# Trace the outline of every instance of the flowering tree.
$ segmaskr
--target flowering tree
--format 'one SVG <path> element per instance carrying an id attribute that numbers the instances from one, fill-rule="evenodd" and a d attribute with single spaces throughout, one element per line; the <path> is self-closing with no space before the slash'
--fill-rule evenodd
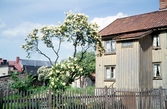
<path id="1" fill-rule="evenodd" d="M 48 68 L 47 66 L 43 66 L 39 68 L 37 72 L 38 74 L 38 80 L 43 82 L 44 87 L 45 86 L 47 81 L 48 79 L 49 81 L 49 73 L 51 72 L 51 68 Z"/>
<path id="2" fill-rule="evenodd" d="M 50 81 L 50 86 L 55 89 L 63 89 L 70 84 L 79 76 L 83 75 L 82 70 L 83 70 L 82 66 L 78 66 L 82 64 L 78 64 L 84 59 L 84 54 L 90 49 L 94 48 L 97 52 L 96 56 L 101 56 L 104 51 L 104 47 L 102 46 L 101 37 L 98 33 L 98 27 L 96 23 L 89 23 L 88 20 L 88 16 L 84 15 L 85 14 L 78 13 L 76 14 L 71 11 L 67 13 L 66 12 L 66 17 L 62 25 L 60 22 L 58 26 L 48 26 L 41 28 L 40 32 L 43 34 L 42 38 L 38 37 L 38 29 L 34 29 L 32 33 L 29 34 L 25 40 L 27 42 L 21 47 L 27 52 L 27 56 L 30 57 L 31 52 L 35 51 L 44 56 L 49 60 L 53 67 L 52 67 L 50 75 L 49 73 Z M 72 43 L 74 51 L 73 56 L 68 59 L 65 63 L 58 63 L 59 53 L 61 46 L 61 45 L 63 41 L 67 42 Z M 45 47 L 51 48 L 54 52 L 56 56 L 54 63 L 52 63 L 51 59 L 43 52 L 39 48 L 39 43 L 40 39 L 47 46 Z M 59 41 L 57 48 L 54 45 L 53 40 L 56 39 Z M 76 54 L 79 50 L 81 52 L 81 56 L 78 58 L 76 58 Z"/>

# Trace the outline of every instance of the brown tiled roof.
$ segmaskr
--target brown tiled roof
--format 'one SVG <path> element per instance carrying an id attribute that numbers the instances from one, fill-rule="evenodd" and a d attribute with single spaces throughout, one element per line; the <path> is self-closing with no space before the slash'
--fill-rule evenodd
<path id="1" fill-rule="evenodd" d="M 100 31 L 100 35 L 104 36 L 108 36 L 110 35 L 126 33 L 130 32 L 139 31 L 148 30 L 160 27 L 167 27 L 167 10 L 162 10 L 164 11 L 158 11 L 142 14 L 128 17 L 122 18 L 120 18 L 116 20 L 106 27 Z"/>

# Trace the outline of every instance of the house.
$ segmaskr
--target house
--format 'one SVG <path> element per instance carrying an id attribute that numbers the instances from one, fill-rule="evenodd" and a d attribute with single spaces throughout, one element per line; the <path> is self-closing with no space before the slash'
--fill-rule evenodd
<path id="1" fill-rule="evenodd" d="M 96 57 L 96 80 L 95 87 L 103 87 L 105 86 L 117 88 L 131 88 L 129 89 L 138 88 L 157 88 L 160 86 L 167 88 L 167 0 L 160 0 L 160 9 L 157 11 L 136 15 L 117 19 L 99 32 L 102 37 L 102 41 L 106 50 L 102 57 Z"/>
<path id="2" fill-rule="evenodd" d="M 11 74 L 9 73 L 16 71 L 16 72 L 20 72 L 20 74 L 23 70 L 19 62 L 19 56 L 18 58 L 17 56 L 15 61 L 9 61 L 5 59 L 0 58 L 0 77 L 2 76 L 6 76 Z"/>
<path id="3" fill-rule="evenodd" d="M 25 73 L 30 75 L 34 75 L 33 76 L 35 79 L 33 83 L 33 84 L 37 86 L 41 86 L 44 85 L 43 82 L 38 80 L 38 73 L 37 72 L 40 67 L 43 66 L 51 67 L 52 66 L 50 62 L 49 61 L 35 60 L 24 59 L 20 59 L 20 65 L 22 66 L 24 74 Z M 47 84 L 46 82 L 45 84 Z"/>
<path id="4" fill-rule="evenodd" d="M 16 57 L 16 60 L 14 61 L 4 59 L 0 58 L 0 88 L 2 87 L 4 89 L 6 88 L 9 82 L 11 72 L 18 72 L 22 77 L 26 75 L 27 74 L 33 75 L 36 79 L 34 81 L 34 85 L 42 85 L 42 82 L 38 81 L 38 76 L 37 72 L 38 68 L 42 66 L 46 66 L 51 67 L 51 65 L 49 61 L 33 60 L 24 59 L 20 59 L 20 57 Z"/>
<path id="5" fill-rule="evenodd" d="M 16 60 L 14 61 L 4 59 L 0 58 L 0 76 L 10 75 L 10 71 L 11 72 L 15 71 L 21 73 L 25 72 L 25 73 L 37 76 L 38 75 L 37 72 L 38 68 L 42 66 L 46 66 L 51 67 L 51 65 L 49 61 L 33 60 L 24 59 L 20 59 L 20 57 L 16 57 Z"/>
<path id="6" fill-rule="evenodd" d="M 95 86 L 95 80 L 96 76 L 94 72 L 93 74 L 92 71 L 89 76 L 85 77 L 86 76 L 82 76 L 82 77 L 78 79 L 73 82 L 72 82 L 71 86 L 74 87 L 81 88 L 85 88 L 89 86 Z"/>
<path id="7" fill-rule="evenodd" d="M 37 71 L 41 66 L 45 66 L 50 67 L 52 66 L 50 62 L 48 61 L 35 60 L 21 59 L 20 60 L 20 64 L 22 68 L 23 68 L 25 73 L 30 74 L 36 76 L 38 76 Z"/>

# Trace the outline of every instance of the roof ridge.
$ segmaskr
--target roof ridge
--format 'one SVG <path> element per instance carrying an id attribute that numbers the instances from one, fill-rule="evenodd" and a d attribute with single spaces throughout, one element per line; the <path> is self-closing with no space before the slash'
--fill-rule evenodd
<path id="1" fill-rule="evenodd" d="M 19 59 L 21 60 L 34 61 L 47 61 L 50 62 L 47 60 L 41 60 L 29 59 Z"/>

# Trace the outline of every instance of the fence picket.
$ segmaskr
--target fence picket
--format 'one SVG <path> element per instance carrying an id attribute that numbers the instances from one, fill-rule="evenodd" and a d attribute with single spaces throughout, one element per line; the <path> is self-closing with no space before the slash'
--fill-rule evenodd
<path id="1" fill-rule="evenodd" d="M 0 109 L 4 108 L 3 107 L 3 91 L 4 90 L 0 89 Z"/>
<path id="2" fill-rule="evenodd" d="M 33 109 L 44 108 L 52 109 L 56 108 L 69 109 L 69 108 L 78 109 L 83 109 L 87 108 L 92 109 L 108 109 L 112 108 L 117 109 L 147 109 L 151 109 L 155 108 L 160 109 L 164 109 L 166 106 L 166 89 L 162 89 L 162 86 L 158 89 L 118 89 L 110 88 L 104 87 L 106 88 L 98 88 L 94 90 L 94 94 L 90 94 L 87 89 L 79 90 L 80 91 L 76 90 L 65 91 L 61 90 L 61 91 L 54 92 L 53 93 L 51 89 L 44 91 L 32 91 L 20 92 L 12 90 L 10 91 L 8 90 L 4 91 L 0 90 L 0 109 L 19 109 L 17 108 L 24 109 L 22 108 L 28 109 L 35 108 Z M 164 99 L 162 98 L 165 97 Z"/>

